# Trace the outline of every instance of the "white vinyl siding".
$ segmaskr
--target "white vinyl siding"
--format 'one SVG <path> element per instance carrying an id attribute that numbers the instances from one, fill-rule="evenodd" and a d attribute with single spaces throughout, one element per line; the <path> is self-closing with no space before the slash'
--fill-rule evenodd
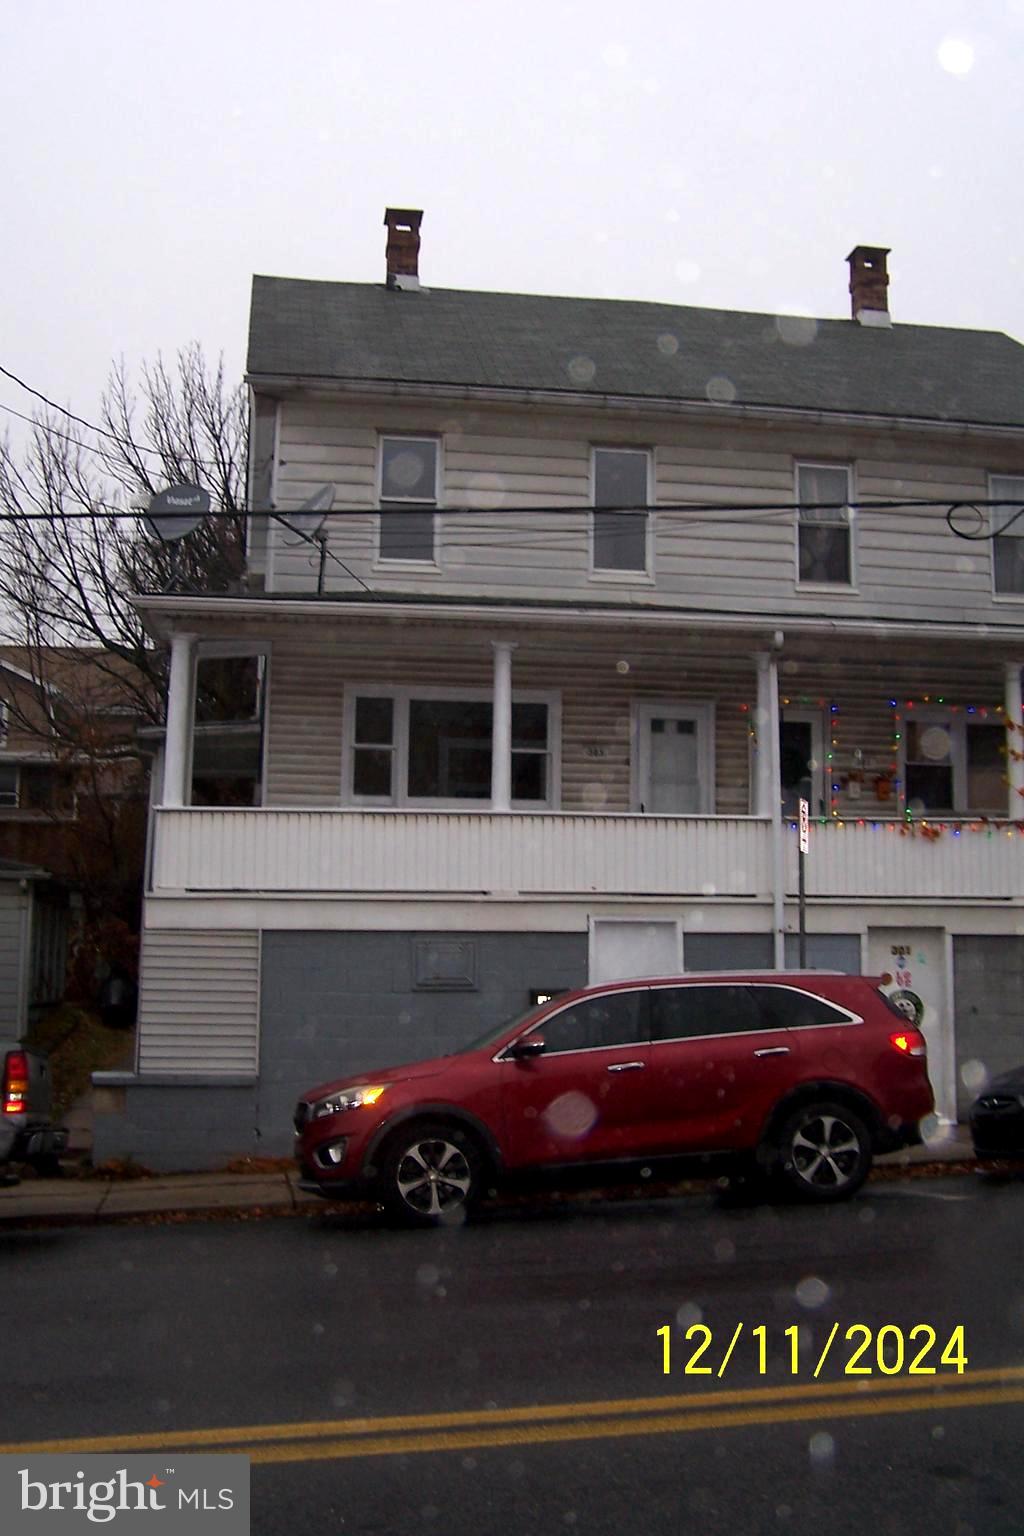
<path id="1" fill-rule="evenodd" d="M 327 520 L 331 554 L 351 571 L 327 560 L 326 591 L 357 595 L 360 580 L 373 589 L 437 595 L 621 603 L 622 587 L 595 580 L 590 567 L 591 444 L 609 442 L 653 453 L 651 558 L 656 580 L 643 586 L 645 603 L 777 616 L 821 611 L 822 590 L 796 581 L 796 513 L 764 513 L 764 507 L 796 505 L 794 464 L 852 465 L 857 500 L 912 500 L 921 506 L 856 511 L 855 586 L 827 586 L 829 615 L 838 618 L 967 620 L 986 623 L 1002 613 L 993 590 L 991 546 L 957 539 L 945 522 L 951 502 L 971 503 L 988 496 L 988 471 L 1019 464 L 1012 447 L 945 439 L 936 432 L 914 434 L 789 423 L 690 422 L 660 415 L 621 416 L 473 404 L 331 402 L 283 400 L 275 484 L 278 509 L 296 509 L 324 483 L 335 487 L 334 513 Z M 443 505 L 477 511 L 439 519 L 436 565 L 376 564 L 377 446 L 381 434 L 435 437 L 443 453 Z M 280 529 L 273 530 L 268 588 L 313 594 L 317 585 L 317 553 Z M 720 503 L 723 511 L 666 511 L 666 507 Z"/>
<path id="2" fill-rule="evenodd" d="M 141 967 L 138 1036 L 138 1069 L 141 1074 L 183 1074 L 201 1076 L 255 1075 L 258 1069 L 260 938 L 258 931 L 206 931 L 147 929 L 144 938 Z"/>

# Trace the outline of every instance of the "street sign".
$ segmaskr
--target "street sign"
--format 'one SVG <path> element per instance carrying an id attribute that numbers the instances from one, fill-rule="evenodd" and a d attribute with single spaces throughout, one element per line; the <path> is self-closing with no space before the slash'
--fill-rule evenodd
<path id="1" fill-rule="evenodd" d="M 799 801 L 799 851 L 802 855 L 809 851 L 809 802 L 801 797 Z"/>

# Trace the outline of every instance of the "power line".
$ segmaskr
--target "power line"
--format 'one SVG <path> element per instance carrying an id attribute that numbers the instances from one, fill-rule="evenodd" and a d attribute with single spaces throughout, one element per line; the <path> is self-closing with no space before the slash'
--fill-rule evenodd
<path id="1" fill-rule="evenodd" d="M 126 444 L 136 452 L 164 462 L 165 457 L 161 450 L 136 443 L 134 438 L 121 436 L 82 417 L 54 401 L 0 364 L 0 374 L 9 379 L 46 406 L 98 435 L 115 443 L 124 454 Z M 102 454 L 103 450 L 72 437 L 45 423 L 26 416 L 1 402 L 0 408 L 43 431 L 65 439 L 91 452 Z M 219 470 L 220 466 L 213 462 L 195 458 L 188 461 L 202 469 Z"/>
<path id="2" fill-rule="evenodd" d="M 945 508 L 946 522 L 960 510 L 1007 506 L 1017 508 L 1016 517 L 1024 516 L 1024 506 L 1019 498 L 980 499 L 970 503 L 917 498 L 901 500 L 760 503 L 756 507 L 722 502 L 704 503 L 652 503 L 618 508 L 558 505 L 489 507 L 409 506 L 382 509 L 377 506 L 332 509 L 326 516 L 329 521 L 365 518 L 396 511 L 427 512 L 446 517 L 561 517 L 577 518 L 588 515 L 647 514 L 732 516 L 740 525 L 807 511 L 890 511 L 927 512 Z M 0 511 L 0 521 L 52 521 L 95 518 L 102 512 L 104 522 L 146 516 L 143 512 L 96 500 L 88 510 L 51 512 Z M 300 509 L 258 508 L 211 508 L 206 517 L 265 517 L 280 521 L 297 514 Z M 170 511 L 160 512 L 163 518 L 192 518 L 195 513 Z M 950 525 L 952 531 L 962 538 L 977 539 L 994 535 L 963 532 Z"/>

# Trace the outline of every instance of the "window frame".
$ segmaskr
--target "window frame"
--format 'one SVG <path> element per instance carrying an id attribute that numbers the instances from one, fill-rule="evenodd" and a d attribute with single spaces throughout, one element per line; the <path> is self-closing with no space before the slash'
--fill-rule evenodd
<path id="1" fill-rule="evenodd" d="M 0 769 L 8 770 L 13 776 L 13 799 L 0 799 L 0 811 L 7 810 L 14 810 L 22 808 L 22 789 L 20 764 L 8 761 L 0 764 Z"/>
<path id="2" fill-rule="evenodd" d="M 996 585 L 996 547 L 997 539 L 1004 536 L 994 533 L 990 542 L 990 575 L 992 596 L 995 601 L 1015 604 L 1024 603 L 1024 587 L 1020 591 L 1002 590 Z M 1013 482 L 1024 486 L 1024 474 L 1016 475 L 1001 473 L 989 473 L 987 480 L 987 492 L 990 500 L 999 495 L 998 481 Z M 1024 544 L 1024 518 L 1016 525 L 1021 529 L 1021 533 L 1011 537 L 1020 537 Z M 1005 512 L 1006 509 L 991 508 L 992 513 Z"/>
<path id="3" fill-rule="evenodd" d="M 914 709 L 910 718 L 903 716 L 899 754 L 900 810 L 905 813 L 909 802 L 907 787 L 907 741 L 909 724 L 939 725 L 948 731 L 951 743 L 949 761 L 952 775 L 953 807 L 948 810 L 911 812 L 915 818 L 929 821 L 967 817 L 1005 818 L 1008 807 L 1008 797 L 998 811 L 988 808 L 975 808 L 967 804 L 968 772 L 967 739 L 972 723 L 1002 729 L 1005 740 L 1005 724 L 999 716 L 975 720 L 962 711 L 953 712 L 935 706 Z"/>
<path id="4" fill-rule="evenodd" d="M 655 577 L 655 514 L 653 509 L 656 493 L 656 449 L 652 446 L 637 446 L 633 444 L 598 443 L 590 445 L 589 464 L 588 580 L 601 583 L 653 584 Z M 645 512 L 631 514 L 645 519 L 644 569 L 604 567 L 595 565 L 597 518 L 601 512 L 615 512 L 615 508 L 596 508 L 597 458 L 600 453 L 626 453 L 644 456 L 646 471 Z"/>
<path id="5" fill-rule="evenodd" d="M 859 575 L 857 558 L 856 511 L 852 504 L 856 500 L 855 466 L 852 461 L 823 461 L 795 458 L 793 465 L 793 484 L 795 508 L 794 548 L 795 564 L 795 585 L 798 591 L 825 592 L 857 592 Z M 815 526 L 845 526 L 847 531 L 849 574 L 849 582 L 810 581 L 801 579 L 800 534 L 802 525 L 801 510 L 800 473 L 802 469 L 816 470 L 845 471 L 847 478 L 847 519 L 845 523 L 826 523 Z"/>
<path id="6" fill-rule="evenodd" d="M 457 683 L 447 687 L 381 684 L 370 681 L 355 681 L 344 684 L 341 795 L 341 804 L 350 809 L 423 810 L 458 810 L 470 813 L 492 813 L 494 808 L 491 798 L 475 800 L 449 797 L 410 797 L 408 791 L 409 743 L 409 705 L 412 700 L 490 703 L 493 709 L 493 691 L 485 688 L 471 688 Z M 392 751 L 395 768 L 391 797 L 357 796 L 354 791 L 355 743 L 354 739 L 356 700 L 362 696 L 389 698 L 394 702 Z M 542 813 L 560 810 L 561 800 L 561 693 L 555 690 L 513 689 L 512 703 L 542 703 L 548 708 L 548 794 L 544 801 L 512 800 L 512 811 Z"/>
<path id="7" fill-rule="evenodd" d="M 260 798 L 253 806 L 236 809 L 258 809 L 268 805 L 268 783 L 271 683 L 271 641 L 247 643 L 234 640 L 203 640 L 196 644 L 193 651 L 190 679 L 190 723 L 185 781 L 186 807 L 193 807 L 194 754 L 197 732 L 201 733 L 205 724 L 247 726 L 249 721 L 227 722 L 196 722 L 196 711 L 199 661 L 213 659 L 246 659 L 255 656 L 263 661 L 260 689 L 261 695 L 261 709 L 258 721 L 260 732 L 259 774 Z M 219 809 L 201 806 L 196 809 Z M 234 807 L 219 807 L 225 810 Z"/>
<path id="8" fill-rule="evenodd" d="M 441 490 L 444 483 L 443 438 L 440 434 L 389 431 L 381 429 L 377 434 L 375 481 L 376 500 L 372 566 L 374 570 L 423 572 L 429 570 L 440 571 L 439 549 L 441 544 Z M 431 443 L 435 449 L 434 497 L 431 502 L 421 498 L 383 497 L 384 449 L 385 442 Z M 382 552 L 382 528 L 387 509 L 432 512 L 432 553 L 429 559 L 389 556 Z"/>

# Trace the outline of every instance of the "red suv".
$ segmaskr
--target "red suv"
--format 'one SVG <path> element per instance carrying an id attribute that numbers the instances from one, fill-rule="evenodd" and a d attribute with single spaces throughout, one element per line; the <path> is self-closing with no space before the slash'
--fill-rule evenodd
<path id="1" fill-rule="evenodd" d="M 880 980 L 840 973 L 700 975 L 609 984 L 562 995 L 495 1029 L 456 1054 L 324 1084 L 298 1101 L 294 1124 L 303 1187 L 330 1198 L 370 1193 L 393 1213 L 415 1223 L 433 1223 L 462 1214 L 486 1189 L 515 1175 L 581 1169 L 593 1181 L 609 1177 L 616 1167 L 723 1154 L 816 1203 L 849 1197 L 865 1181 L 874 1154 L 920 1141 L 919 1122 L 934 1109 L 923 1037 L 882 993 Z"/>

